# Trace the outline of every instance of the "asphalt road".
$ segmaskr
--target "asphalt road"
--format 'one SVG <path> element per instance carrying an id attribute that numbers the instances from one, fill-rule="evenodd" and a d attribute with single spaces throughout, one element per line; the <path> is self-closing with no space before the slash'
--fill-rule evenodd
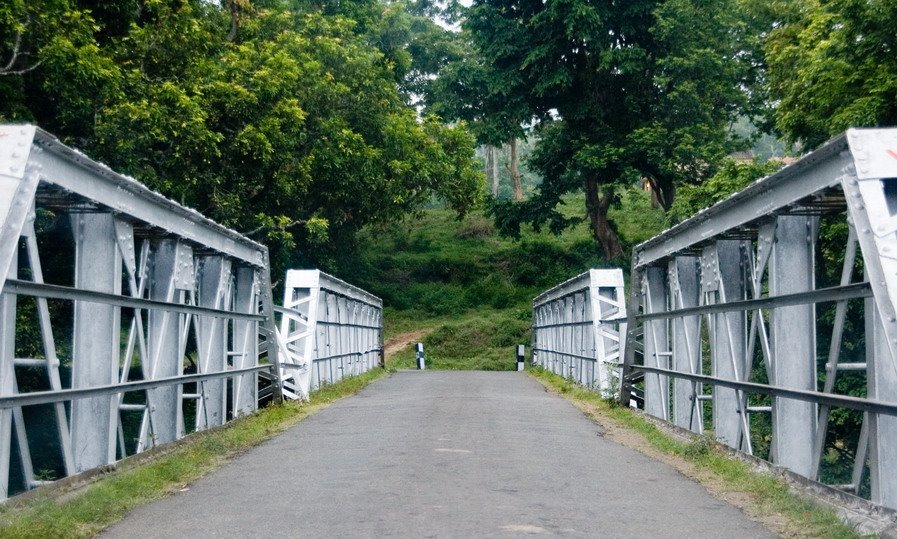
<path id="1" fill-rule="evenodd" d="M 521 373 L 455 372 L 402 372 L 373 384 L 355 396 L 336 403 L 190 486 L 189 490 L 138 509 L 105 534 L 110 537 L 410 537 L 469 537 L 538 534 L 615 537 L 768 537 L 772 534 L 670 467 L 601 437 L 599 428 L 564 399 L 546 392 L 541 385 Z"/>

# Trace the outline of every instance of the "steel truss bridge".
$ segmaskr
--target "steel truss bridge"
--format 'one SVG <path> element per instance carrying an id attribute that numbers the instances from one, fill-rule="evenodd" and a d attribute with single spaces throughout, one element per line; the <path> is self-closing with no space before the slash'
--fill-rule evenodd
<path id="1" fill-rule="evenodd" d="M 274 306 L 267 248 L 171 201 L 65 145 L 32 125 L 0 125 L 0 275 L 4 276 L 0 298 L 0 500 L 58 478 L 113 464 L 119 459 L 184 437 L 187 433 L 212 428 L 256 410 L 261 399 L 306 399 L 311 388 L 368 370 L 382 362 L 382 303 L 378 298 L 319 271 L 291 271 L 287 274 L 283 307 Z"/>
<path id="2" fill-rule="evenodd" d="M 88 471 L 250 413 L 265 399 L 307 399 L 310 390 L 383 364 L 382 301 L 364 291 L 319 271 L 288 271 L 281 306 L 274 305 L 267 248 L 171 201 L 65 145 L 34 126 L 4 125 L 0 127 L 0 316 L 0 499 L 58 478 Z M 706 431 L 734 450 L 757 454 L 758 417 L 768 417 L 770 445 L 761 456 L 810 480 L 819 480 L 834 412 L 859 414 L 863 426 L 848 443 L 855 458 L 850 481 L 835 488 L 859 494 L 867 477 L 873 503 L 897 510 L 897 451 L 897 398 L 897 130 L 852 130 L 790 166 L 635 248 L 627 299 L 622 270 L 591 270 L 544 293 L 533 301 L 533 359 L 536 364 L 698 435 Z M 839 394 L 839 379 L 861 376 L 866 395 Z"/>
<path id="3" fill-rule="evenodd" d="M 634 248 L 626 320 L 621 319 L 622 276 L 619 270 L 587 273 L 535 298 L 533 321 L 533 353 L 536 364 L 617 397 L 625 404 L 639 404 L 651 416 L 701 435 L 707 429 L 717 441 L 746 454 L 757 454 L 755 444 L 767 442 L 762 455 L 774 464 L 817 482 L 832 441 L 832 413 L 858 413 L 862 427 L 844 442 L 853 460 L 849 482 L 832 487 L 854 494 L 862 493 L 866 477 L 872 503 L 897 510 L 897 191 L 897 129 L 861 129 L 849 131 L 791 165 Z M 838 381 L 850 376 L 866 395 L 840 394 Z"/>

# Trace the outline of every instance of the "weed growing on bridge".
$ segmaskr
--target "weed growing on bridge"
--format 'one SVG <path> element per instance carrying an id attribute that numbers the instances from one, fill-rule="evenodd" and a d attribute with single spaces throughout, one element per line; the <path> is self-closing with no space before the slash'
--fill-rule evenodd
<path id="1" fill-rule="evenodd" d="M 629 408 L 610 403 L 598 394 L 550 372 L 536 368 L 527 372 L 549 389 L 562 395 L 606 429 L 608 438 L 670 464 L 682 473 L 699 482 L 715 495 L 739 507 L 754 518 L 782 535 L 797 537 L 820 537 L 849 538 L 860 537 L 857 532 L 840 521 L 835 512 L 816 503 L 791 492 L 788 485 L 774 476 L 754 471 L 747 463 L 733 458 L 718 448 L 709 436 L 688 440 L 675 438 Z"/>
<path id="2" fill-rule="evenodd" d="M 80 490 L 72 493 L 51 490 L 30 500 L 0 507 L 0 538 L 56 537 L 63 538 L 93 536 L 104 528 L 121 519 L 135 507 L 166 496 L 184 488 L 191 482 L 210 472 L 237 455 L 283 431 L 337 399 L 353 394 L 387 373 L 382 369 L 373 369 L 367 373 L 330 384 L 313 393 L 310 402 L 301 404 L 293 402 L 268 407 L 250 416 L 235 421 L 222 428 L 195 434 L 171 445 L 169 449 L 148 459 L 134 459 L 120 463 L 118 470 Z"/>

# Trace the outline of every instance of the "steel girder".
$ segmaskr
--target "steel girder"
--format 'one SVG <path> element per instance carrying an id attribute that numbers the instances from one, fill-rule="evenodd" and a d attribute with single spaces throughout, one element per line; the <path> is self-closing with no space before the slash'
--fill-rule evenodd
<path id="1" fill-rule="evenodd" d="M 609 397 L 618 395 L 620 382 L 620 366 L 625 348 L 622 338 L 626 331 L 623 272 L 619 269 L 592 269 L 545 292 L 533 300 L 532 345 L 533 363 L 599 392 Z"/>
<path id="2" fill-rule="evenodd" d="M 856 435 L 852 478 L 838 488 L 858 493 L 868 468 L 872 501 L 897 510 L 897 393 L 897 129 L 862 129 L 849 131 L 793 164 L 634 248 L 627 352 L 624 364 L 622 399 L 625 403 L 643 376 L 646 412 L 699 433 L 710 420 L 716 440 L 752 454 L 752 416 L 770 413 L 771 442 L 768 453 L 770 461 L 817 481 L 833 408 L 863 411 L 863 428 Z M 841 264 L 839 284 L 820 288 L 819 229 L 823 224 L 829 231 L 842 229 L 845 243 L 836 260 Z M 865 361 L 845 359 L 847 345 L 858 347 L 858 342 L 844 343 L 849 306 L 865 316 Z M 867 397 L 838 395 L 836 377 L 846 371 L 866 373 Z"/>
<path id="3" fill-rule="evenodd" d="M 230 418 L 255 411 L 258 400 L 258 373 L 277 365 L 277 353 L 267 248 L 159 195 L 70 148 L 34 126 L 0 125 L 0 276 L 0 425 L 0 499 L 49 479 L 114 463 L 119 458 L 182 437 L 189 430 L 200 430 L 221 425 Z M 49 420 L 54 425 L 56 442 L 38 452 L 43 462 L 32 462 L 32 441 Z M 50 268 L 57 283 L 45 283 L 43 262 L 69 249 L 73 263 Z M 12 443 L 18 445 L 19 465 L 11 467 Z M 64 388 L 62 371 L 71 371 L 71 386 Z M 276 398 L 280 392 L 276 367 L 272 392 Z M 271 365 L 259 364 L 260 349 Z M 51 221 L 49 227 L 34 226 L 41 219 Z M 18 353 L 21 348 L 32 350 L 33 358 Z M 27 369 L 27 388 L 19 385 Z M 34 371 L 46 381 L 36 385 Z M 56 446 L 59 455 L 47 457 Z"/>
<path id="4" fill-rule="evenodd" d="M 365 291 L 318 270 L 289 270 L 286 277 L 283 307 L 276 310 L 281 314 L 279 344 L 284 360 L 281 364 L 284 396 L 293 399 L 307 400 L 310 392 L 326 384 L 336 382 L 345 377 L 361 374 L 383 363 L 383 322 L 382 301 Z"/>

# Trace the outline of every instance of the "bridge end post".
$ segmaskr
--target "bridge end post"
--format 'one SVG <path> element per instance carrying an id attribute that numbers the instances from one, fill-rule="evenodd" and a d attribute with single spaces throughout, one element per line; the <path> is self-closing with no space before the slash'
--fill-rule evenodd
<path id="1" fill-rule="evenodd" d="M 633 252 L 630 280 L 629 298 L 626 305 L 627 317 L 624 354 L 621 371 L 620 403 L 626 407 L 630 407 L 633 387 L 633 371 L 632 367 L 635 363 L 636 330 L 638 323 L 637 318 L 641 299 L 640 294 L 640 285 L 642 277 L 642 269 L 638 266 L 638 254 Z"/>

